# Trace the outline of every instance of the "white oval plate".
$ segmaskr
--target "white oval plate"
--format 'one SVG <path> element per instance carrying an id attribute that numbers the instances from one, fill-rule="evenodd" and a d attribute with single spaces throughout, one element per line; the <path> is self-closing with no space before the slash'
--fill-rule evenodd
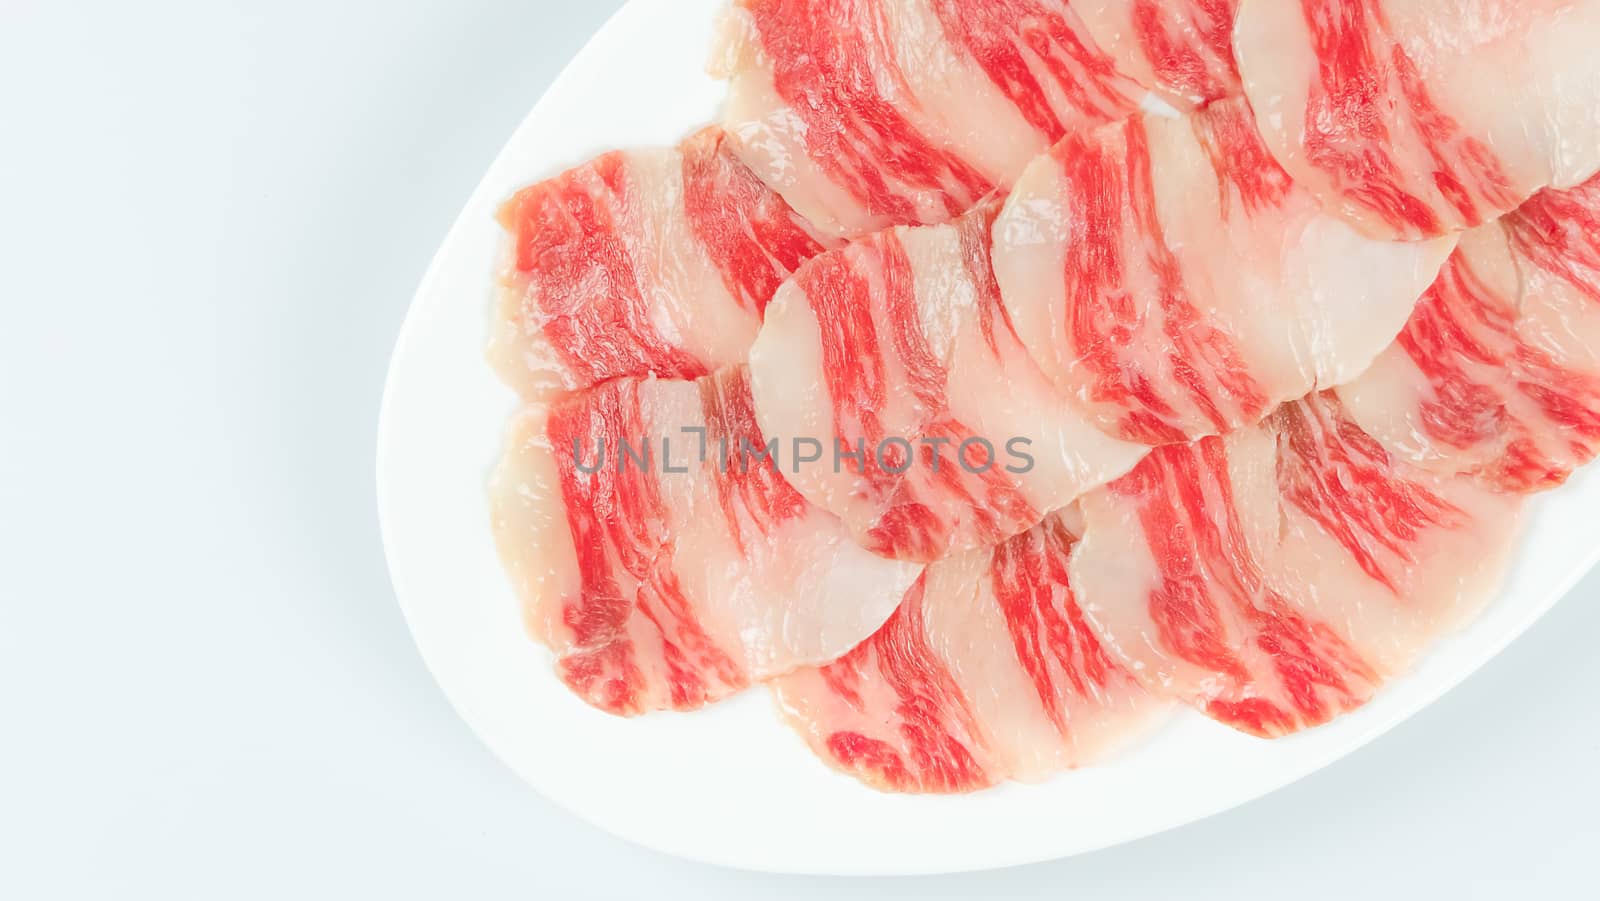
<path id="1" fill-rule="evenodd" d="M 492 282 L 502 238 L 492 214 L 513 191 L 610 148 L 673 142 L 714 116 L 723 91 L 701 71 L 718 0 L 633 0 L 580 53 L 516 132 L 469 201 L 423 281 L 405 323 L 389 374 L 380 430 L 378 473 L 380 516 L 395 589 L 423 657 L 462 717 L 502 760 L 542 794 L 604 829 L 661 852 L 745 869 L 820 874 L 925 874 L 1001 867 L 1058 858 L 1122 843 L 1228 810 L 1316 771 L 1381 735 L 1461 682 L 1535 622 L 1600 558 L 1592 524 L 1600 483 L 1595 473 L 1538 503 L 1525 548 L 1505 595 L 1469 630 L 1442 643 L 1414 675 L 1393 685 L 1366 709 L 1314 732 L 1273 743 L 1250 739 L 1186 711 L 1143 747 L 1106 765 L 1062 776 L 1042 786 L 1010 786 L 961 798 L 886 796 L 825 768 L 779 723 L 760 689 L 703 713 L 617 720 L 572 698 L 553 675 L 549 655 L 524 636 L 518 603 L 500 569 L 492 541 L 485 485 L 514 402 L 484 362 Z"/>

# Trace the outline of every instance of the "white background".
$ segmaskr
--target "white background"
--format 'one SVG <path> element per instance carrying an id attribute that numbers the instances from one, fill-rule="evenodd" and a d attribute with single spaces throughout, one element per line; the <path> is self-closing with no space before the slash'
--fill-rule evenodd
<path id="1" fill-rule="evenodd" d="M 554 809 L 495 763 L 452 714 L 414 653 L 387 583 L 375 524 L 372 460 L 377 406 L 387 355 L 417 279 L 482 170 L 552 77 L 619 3 L 563 0 L 387 0 L 149 3 L 0 0 L 0 621 L 0 898 L 641 898 L 860 897 L 1315 898 L 1503 897 L 1515 887 L 1556 897 L 1593 897 L 1600 840 L 1600 579 L 1592 578 L 1527 637 L 1451 696 L 1366 750 L 1288 790 L 1202 824 L 1091 857 L 999 873 L 909 880 L 786 879 L 715 870 L 632 848 Z"/>

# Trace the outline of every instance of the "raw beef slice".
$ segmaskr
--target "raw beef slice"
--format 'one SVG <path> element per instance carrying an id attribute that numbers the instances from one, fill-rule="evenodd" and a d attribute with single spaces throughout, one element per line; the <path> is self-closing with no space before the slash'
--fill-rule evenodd
<path id="1" fill-rule="evenodd" d="M 501 222 L 511 237 L 489 357 L 504 380 L 532 401 L 623 377 L 698 378 L 725 364 L 742 363 L 774 290 L 800 263 L 825 249 L 806 223 L 734 158 L 719 129 L 706 129 L 677 147 L 612 153 L 518 193 L 501 211 Z"/>
<path id="2" fill-rule="evenodd" d="M 1355 419 L 1392 449 L 1427 468 L 1448 473 L 1472 473 L 1499 489 L 1518 492 L 1554 488 L 1600 453 L 1600 177 L 1570 191 L 1546 190 L 1503 220 L 1468 233 L 1401 336 L 1364 377 L 1339 390 Z"/>
<path id="3" fill-rule="evenodd" d="M 1244 99 L 1220 101 L 1182 120 L 1148 116 L 1065 139 L 1022 176 L 994 227 L 994 264 L 1005 308 L 1027 348 L 1059 390 L 1076 400 L 1108 434 L 1156 447 L 1253 425 L 1281 403 L 1354 379 L 1394 340 L 1455 244 L 1452 238 L 1405 244 L 1372 240 L 1327 214 L 1267 154 Z"/>
<path id="4" fill-rule="evenodd" d="M 1006 188 L 1032 158 L 1065 134 L 1122 118 L 1135 110 L 1143 90 L 1117 73 L 1111 58 L 1092 43 L 1067 0 L 736 0 L 726 17 L 712 69 L 730 82 L 723 122 L 746 164 L 828 234 L 854 238 L 892 225 L 941 224 L 965 212 L 996 187 Z"/>
<path id="5" fill-rule="evenodd" d="M 494 527 L 504 563 L 523 599 L 530 632 L 557 655 L 559 676 L 584 700 L 608 712 L 626 715 L 666 709 L 687 710 L 714 702 L 755 682 L 802 666 L 831 662 L 872 634 L 891 615 L 921 568 L 887 561 L 858 548 L 836 518 L 806 503 L 772 467 L 752 463 L 741 451 L 745 442 L 759 442 L 745 368 L 735 366 L 694 382 L 622 379 L 568 397 L 547 408 L 535 408 L 514 422 L 507 453 L 493 484 Z"/>
<path id="6" fill-rule="evenodd" d="M 1239 94 L 1242 90 L 1233 52 L 1232 35 L 1238 0 L 1073 0 L 1072 7 L 1082 18 L 1089 33 L 1111 54 L 1120 70 L 1180 109 L 1191 109 Z"/>
<path id="7" fill-rule="evenodd" d="M 1256 429 L 1157 450 L 1132 474 L 1083 499 L 1086 532 L 1073 561 L 1071 578 L 1086 615 L 1112 655 L 1154 690 L 1183 699 L 1214 718 L 1251 734 L 1272 738 L 1321 724 L 1364 704 L 1385 681 L 1408 670 L 1433 641 L 1474 614 L 1497 587 L 1515 535 L 1520 499 L 1486 490 L 1470 479 L 1435 476 L 1393 457 L 1350 419 L 1333 394 L 1323 393 L 1283 407 Z"/>
<path id="8" fill-rule="evenodd" d="M 1130 470 L 1145 449 L 1109 438 L 1057 394 L 1028 356 L 1000 302 L 989 255 L 992 202 L 951 225 L 887 230 L 809 262 L 777 293 L 751 355 L 753 389 L 763 433 L 777 442 L 785 475 L 810 501 L 841 516 L 863 546 L 886 556 L 929 563 L 954 550 L 992 545 L 1036 525 L 1048 512 L 1066 507 L 1080 494 Z M 799 450 L 816 459 L 802 462 Z"/>
<path id="9" fill-rule="evenodd" d="M 1410 238 L 1439 235 L 1480 225 L 1507 213 L 1544 187 L 1575 187 L 1600 170 L 1600 56 L 1593 51 L 1600 31 L 1600 0 L 1241 0 L 1235 37 L 1238 66 L 1271 150 L 1293 177 L 1335 211 L 1374 236 Z"/>
<path id="10" fill-rule="evenodd" d="M 949 794 L 977 790 L 1006 780 L 1039 781 L 1061 770 L 1092 763 L 1152 723 L 1167 708 L 1112 659 L 1088 627 L 1068 579 L 1068 558 L 1077 539 L 1066 518 L 1052 517 L 1037 528 L 994 548 L 960 554 L 932 566 L 891 620 L 873 638 L 831 666 L 803 669 L 773 682 L 775 698 L 786 717 L 823 761 L 882 790 Z"/>

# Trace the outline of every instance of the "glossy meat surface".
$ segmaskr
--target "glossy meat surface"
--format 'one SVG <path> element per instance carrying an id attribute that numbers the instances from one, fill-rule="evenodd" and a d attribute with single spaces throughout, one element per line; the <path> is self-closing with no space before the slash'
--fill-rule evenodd
<path id="1" fill-rule="evenodd" d="M 1364 704 L 1385 681 L 1409 670 L 1431 643 L 1472 616 L 1497 588 L 1516 532 L 1520 500 L 1486 490 L 1470 479 L 1437 477 L 1397 459 L 1357 426 L 1331 393 L 1284 406 L 1260 426 L 1230 435 L 1157 450 L 1130 475 L 1084 498 L 1085 534 L 1072 563 L 1072 581 L 1087 617 L 1114 657 L 1138 674 L 1152 690 L 1163 691 L 1244 732 L 1272 738 L 1319 725 Z"/>
<path id="2" fill-rule="evenodd" d="M 1238 0 L 1073 0 L 1072 5 L 1097 43 L 1111 54 L 1119 70 L 1178 108 L 1187 110 L 1240 94 L 1242 89 L 1234 57 L 1232 35 Z"/>
<path id="3" fill-rule="evenodd" d="M 748 444 L 759 444 L 746 371 L 736 366 L 694 382 L 624 379 L 573 395 L 548 408 L 535 408 L 516 420 L 492 489 L 495 533 L 505 565 L 523 599 L 531 634 L 556 653 L 558 674 L 584 700 L 608 712 L 625 715 L 697 708 L 795 667 L 832 661 L 872 634 L 894 611 L 921 568 L 876 558 L 853 543 L 837 519 L 810 505 L 773 469 L 742 452 Z"/>
<path id="4" fill-rule="evenodd" d="M 1076 539 L 1066 519 L 1053 516 L 1042 525 L 995 548 L 961 554 L 932 566 L 891 620 L 873 638 L 833 665 L 801 670 L 773 682 L 775 697 L 785 716 L 823 761 L 881 790 L 946 794 L 971 791 L 1007 780 L 1039 781 L 1060 771 L 1094 762 L 1155 722 L 1167 705 L 1149 694 L 1107 654 L 1086 623 L 1068 580 L 1068 559 Z"/>
<path id="5" fill-rule="evenodd" d="M 800 263 L 825 249 L 808 225 L 734 157 L 721 131 L 708 128 L 675 148 L 613 152 L 518 193 L 501 211 L 501 221 L 510 237 L 489 356 L 502 378 L 530 401 L 624 377 L 699 378 L 720 366 L 743 362 L 773 291 Z"/>
<path id="6" fill-rule="evenodd" d="M 723 121 L 744 162 L 828 234 L 853 238 L 894 225 L 940 224 L 960 215 L 993 190 L 1008 186 L 1032 158 L 1067 133 L 1119 119 L 1135 110 L 1143 90 L 1117 72 L 1111 58 L 1092 42 L 1067 0 L 737 0 L 728 11 L 712 68 L 730 83 Z"/>
<path id="7" fill-rule="evenodd" d="M 930 563 L 955 550 L 993 545 L 1037 524 L 1048 512 L 1066 507 L 1080 494 L 1130 470 L 1145 449 L 1107 437 L 1055 391 L 1030 359 L 1000 302 L 989 254 L 994 205 L 988 204 L 951 225 L 889 230 L 815 259 L 778 292 L 750 357 L 758 420 L 784 456 L 784 474 L 809 500 L 841 516 L 863 546 L 886 556 Z M 801 440 L 809 441 L 810 463 L 799 460 Z"/>
<path id="8" fill-rule="evenodd" d="M 1259 115 L 1269 147 L 1290 173 L 1336 212 L 1379 238 L 1432 236 L 1474 227 L 1506 214 L 1543 187 L 1575 187 L 1600 170 L 1600 60 L 1593 48 L 1600 31 L 1600 0 L 1241 0 L 1234 43 L 1247 94 Z"/>
<path id="9" fill-rule="evenodd" d="M 1183 120 L 1148 116 L 1065 139 L 1023 175 L 994 228 L 994 264 L 1004 305 L 1030 353 L 1060 391 L 1073 398 L 1108 434 L 1155 447 L 1251 426 L 1282 403 L 1359 376 L 1399 332 L 1453 246 L 1453 238 L 1406 244 L 1370 240 L 1323 211 L 1313 196 L 1296 186 L 1265 150 L 1246 102 L 1222 100 Z"/>
<path id="10" fill-rule="evenodd" d="M 1365 376 L 1339 391 L 1356 419 L 1393 450 L 1427 468 L 1448 473 L 1472 473 L 1498 489 L 1519 492 L 1554 488 L 1600 453 L 1600 177 L 1570 191 L 1547 190 L 1506 218 L 1468 234 L 1400 337 Z"/>

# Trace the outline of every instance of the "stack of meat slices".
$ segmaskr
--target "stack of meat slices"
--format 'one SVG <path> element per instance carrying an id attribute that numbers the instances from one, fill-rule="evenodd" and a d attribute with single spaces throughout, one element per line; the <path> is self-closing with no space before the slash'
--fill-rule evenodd
<path id="1" fill-rule="evenodd" d="M 1362 378 L 1340 390 L 1357 421 L 1410 461 L 1439 473 L 1469 473 L 1505 491 L 1522 492 L 1556 487 L 1600 452 L 1600 177 L 1571 191 L 1546 190 L 1505 218 L 1468 233 L 1398 340 Z"/>
<path id="2" fill-rule="evenodd" d="M 1246 101 L 1230 98 L 1178 120 L 1146 115 L 1063 141 L 1025 172 L 994 228 L 994 257 L 1003 302 L 1033 356 L 1056 386 L 1109 433 L 1152 446 L 1181 442 L 1252 426 L 1280 404 L 1360 374 L 1397 334 L 1454 245 L 1449 239 L 1402 243 L 1369 239 L 1329 214 L 1266 151 Z"/>
<path id="3" fill-rule="evenodd" d="M 1513 210 L 1542 187 L 1573 188 L 1600 169 L 1600 72 L 1593 58 L 1592 37 L 1600 31 L 1600 4 L 1580 0 L 1241 0 L 1235 31 L 1236 55 L 1246 91 L 1274 153 L 1290 174 L 1333 209 L 1374 236 L 1404 238 L 1437 235 L 1483 224 Z"/>
<path id="4" fill-rule="evenodd" d="M 527 600 L 526 616 L 533 634 L 558 654 L 560 676 L 585 700 L 613 713 L 631 714 L 660 709 L 692 710 L 798 666 L 834 660 L 887 620 L 922 568 L 878 557 L 853 544 L 837 520 L 806 503 L 770 464 L 749 466 L 738 449 L 758 441 L 747 371 L 737 366 L 694 381 L 618 379 L 521 416 L 513 426 L 507 455 L 495 477 L 495 528 L 508 569 Z"/>
<path id="5" fill-rule="evenodd" d="M 522 190 L 503 207 L 500 219 L 510 237 L 490 352 L 491 361 L 504 380 L 529 400 L 540 400 L 621 378 L 648 375 L 694 380 L 722 366 L 743 362 L 775 290 L 801 263 L 825 249 L 816 231 L 735 157 L 723 131 L 709 127 L 676 147 L 612 152 L 550 180 Z"/>
<path id="6" fill-rule="evenodd" d="M 1152 721 L 1164 706 L 1112 657 L 1089 626 L 1072 588 L 1068 564 L 1081 527 L 1068 521 L 1071 516 L 1052 516 L 1039 526 L 991 548 L 957 554 L 931 566 L 890 622 L 871 639 L 831 665 L 804 669 L 773 682 L 780 708 L 822 758 L 876 786 L 896 791 L 951 792 L 976 790 L 1009 779 L 1033 780 L 1096 760 Z"/>
<path id="7" fill-rule="evenodd" d="M 712 66 L 730 85 L 722 121 L 673 148 L 614 152 L 516 195 L 501 216 L 510 236 L 490 360 L 526 401 L 493 482 L 495 532 L 534 637 L 556 653 L 558 674 L 581 699 L 616 715 L 694 709 L 766 681 L 786 719 L 825 762 L 881 790 L 946 793 L 1039 779 L 1102 759 L 1182 704 L 1253 736 L 1282 737 L 1357 709 L 1495 594 L 1527 495 L 1557 486 L 1600 451 L 1600 63 L 1583 44 L 1600 26 L 1600 0 L 732 0 L 722 20 Z"/>
<path id="8" fill-rule="evenodd" d="M 1059 398 L 1025 351 L 1002 302 L 990 255 L 995 206 L 987 203 L 950 225 L 892 229 L 811 260 L 779 291 L 751 354 L 751 366 L 758 419 L 766 435 L 815 435 L 825 448 L 850 448 L 855 456 L 834 466 L 831 458 L 791 473 L 791 481 L 809 500 L 841 516 L 864 546 L 886 556 L 932 563 L 955 551 L 991 546 L 1037 524 L 1047 512 L 1063 508 L 1085 491 L 1129 470 L 1145 450 L 1104 433 Z"/>
<path id="9" fill-rule="evenodd" d="M 1408 669 L 1431 640 L 1466 620 L 1494 588 L 1514 538 L 1518 501 L 1461 479 L 1438 478 L 1402 463 L 1353 423 L 1336 399 L 1324 393 L 1282 406 L 1263 424 L 1227 436 L 1159 449 L 1129 476 L 1083 499 L 1087 535 L 1073 562 L 1072 575 L 1100 637 L 1151 688 L 1173 696 L 1240 730 L 1272 738 L 1323 723 L 1366 702 L 1383 681 Z"/>
<path id="10" fill-rule="evenodd" d="M 948 220 L 994 189 L 1004 190 L 1034 158 L 1065 136 L 1131 116 L 1147 96 L 1187 109 L 1241 92 L 1230 40 L 1235 0 L 735 0 L 723 22 L 712 68 L 730 82 L 723 124 L 750 166 L 812 221 L 831 234 L 853 237 L 894 225 L 936 224 Z"/>
<path id="11" fill-rule="evenodd" d="M 730 82 L 722 123 L 754 171 L 780 191 L 796 209 L 830 233 L 851 238 L 893 225 L 936 224 L 952 218 L 998 187 L 1006 185 L 1037 155 L 1066 133 L 1120 119 L 1135 111 L 1141 91 L 1090 38 L 1073 5 L 1063 0 L 735 0 L 726 15 L 712 67 Z"/>

